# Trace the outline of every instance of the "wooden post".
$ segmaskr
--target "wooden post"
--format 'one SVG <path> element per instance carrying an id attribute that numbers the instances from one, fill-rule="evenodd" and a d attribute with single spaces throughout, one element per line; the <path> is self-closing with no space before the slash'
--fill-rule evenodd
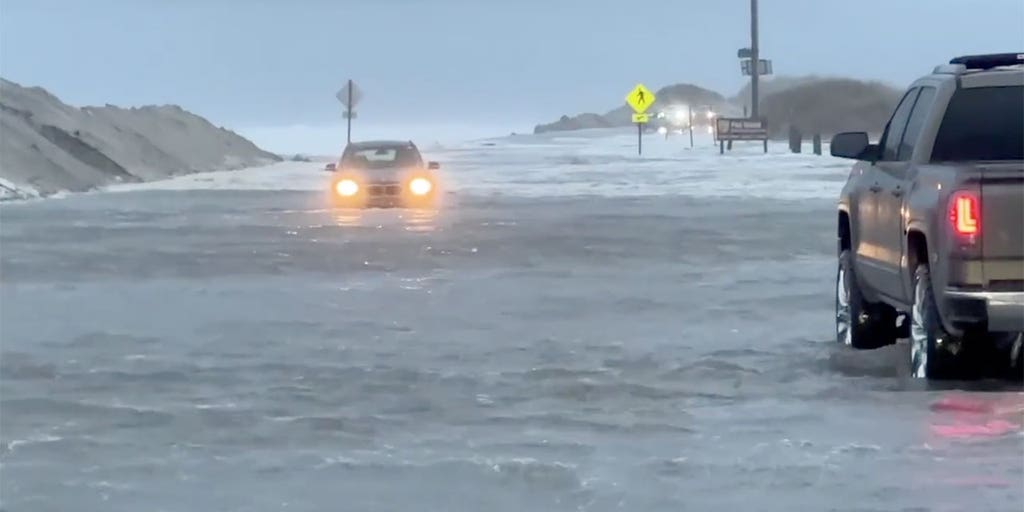
<path id="1" fill-rule="evenodd" d="M 789 129 L 789 146 L 792 153 L 797 153 L 797 154 L 802 152 L 802 134 L 798 128 L 794 125 L 791 125 Z"/>

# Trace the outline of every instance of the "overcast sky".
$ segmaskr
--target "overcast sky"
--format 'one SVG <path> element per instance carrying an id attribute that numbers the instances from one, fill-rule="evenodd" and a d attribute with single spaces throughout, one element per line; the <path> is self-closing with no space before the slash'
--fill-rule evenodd
<path id="1" fill-rule="evenodd" d="M 0 75 L 26 85 L 42 85 L 71 104 L 178 104 L 228 126 L 314 125 L 339 121 L 340 108 L 333 95 L 346 78 L 354 78 L 366 92 L 360 118 L 412 123 L 481 122 L 510 125 L 551 120 L 564 113 L 605 110 L 620 105 L 627 90 L 640 80 L 653 88 L 676 82 L 691 82 L 732 96 L 743 85 L 735 50 L 749 44 L 749 0 L 62 0 L 0 0 Z M 760 0 L 762 56 L 773 59 L 777 75 L 830 74 L 883 80 L 901 86 L 954 55 L 975 52 L 1024 51 L 1024 1 L 1014 0 Z"/>

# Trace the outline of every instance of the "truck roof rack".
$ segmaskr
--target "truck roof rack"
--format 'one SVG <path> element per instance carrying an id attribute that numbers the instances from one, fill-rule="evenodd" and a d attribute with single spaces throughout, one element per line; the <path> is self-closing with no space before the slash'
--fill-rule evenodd
<path id="1" fill-rule="evenodd" d="M 959 75 L 967 71 L 967 67 L 962 64 L 946 64 L 937 66 L 933 69 L 933 73 L 938 74 L 944 74 Z"/>
<path id="2" fill-rule="evenodd" d="M 955 65 L 962 65 L 965 69 L 972 70 L 981 70 L 1004 66 L 1024 65 L 1024 52 L 1018 53 L 1010 53 L 969 55 L 957 57 L 950 60 L 948 64 Z"/>

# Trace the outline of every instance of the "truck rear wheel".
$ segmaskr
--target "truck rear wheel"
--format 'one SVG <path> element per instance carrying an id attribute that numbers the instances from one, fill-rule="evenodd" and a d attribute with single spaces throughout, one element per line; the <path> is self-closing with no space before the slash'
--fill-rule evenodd
<path id="1" fill-rule="evenodd" d="M 896 311 L 886 304 L 870 304 L 864 298 L 857 283 L 851 252 L 847 249 L 842 251 L 839 257 L 836 281 L 835 308 L 836 324 L 836 342 L 858 349 L 874 349 L 893 344 L 897 341 Z"/>
<path id="2" fill-rule="evenodd" d="M 962 340 L 947 332 L 941 321 L 930 278 L 930 272 L 927 264 L 919 264 L 915 270 L 913 306 L 911 312 L 910 339 L 911 344 L 910 359 L 911 377 L 925 379 L 948 379 L 954 377 L 957 366 L 959 352 L 963 349 Z"/>

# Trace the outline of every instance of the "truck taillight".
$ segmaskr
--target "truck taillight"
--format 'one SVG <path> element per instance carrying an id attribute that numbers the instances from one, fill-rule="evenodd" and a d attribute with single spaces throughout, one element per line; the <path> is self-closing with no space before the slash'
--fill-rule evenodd
<path id="1" fill-rule="evenodd" d="M 960 191 L 953 194 L 950 200 L 950 207 L 949 216 L 951 224 L 955 232 L 960 235 L 976 235 L 980 233 L 980 202 L 977 196 L 972 193 L 963 191 Z"/>

